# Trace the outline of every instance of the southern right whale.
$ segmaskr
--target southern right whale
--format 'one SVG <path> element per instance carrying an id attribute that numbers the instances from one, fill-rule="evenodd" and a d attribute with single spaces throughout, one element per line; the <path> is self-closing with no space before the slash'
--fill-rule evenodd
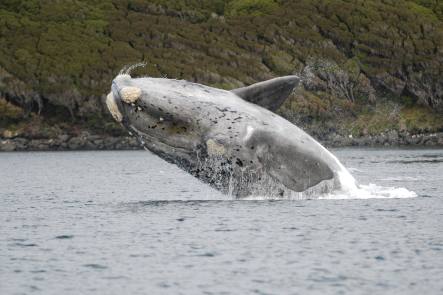
<path id="1" fill-rule="evenodd" d="M 301 80 L 296 76 L 285 76 L 231 91 L 224 90 L 182 80 L 149 77 L 133 78 L 128 74 L 120 74 L 113 81 L 106 103 L 113 117 L 138 138 L 144 147 L 167 161 L 176 165 L 204 182 L 225 193 L 238 197 L 245 197 L 259 195 L 270 197 L 298 197 L 302 191 L 304 194 L 324 192 L 339 189 L 354 182 L 352 177 L 338 160 L 318 142 L 298 127 L 273 112 L 279 107 Z"/>

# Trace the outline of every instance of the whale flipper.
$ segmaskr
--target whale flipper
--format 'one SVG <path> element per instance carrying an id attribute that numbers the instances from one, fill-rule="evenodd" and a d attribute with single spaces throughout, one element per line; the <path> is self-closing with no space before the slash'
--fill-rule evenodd
<path id="1" fill-rule="evenodd" d="M 295 87 L 299 84 L 300 78 L 297 76 L 294 75 L 290 76 L 281 77 L 262 82 L 257 83 L 246 87 L 230 90 L 238 96 L 247 101 L 258 105 L 272 111 L 276 111 L 284 102 L 291 93 Z"/>
<path id="2" fill-rule="evenodd" d="M 272 131 L 252 130 L 245 144 L 250 149 L 256 151 L 257 160 L 266 168 L 269 175 L 276 178 L 288 188 L 297 192 L 301 192 L 320 183 L 325 180 L 331 180 L 334 176 L 334 172 L 327 164 L 317 159 L 318 155 L 318 151 L 297 147 L 292 144 L 288 144 L 284 137 L 279 135 Z M 314 140 L 309 137 L 302 134 L 297 135 L 293 134 L 293 138 L 297 141 L 312 144 Z M 302 159 L 300 162 L 293 159 Z"/>

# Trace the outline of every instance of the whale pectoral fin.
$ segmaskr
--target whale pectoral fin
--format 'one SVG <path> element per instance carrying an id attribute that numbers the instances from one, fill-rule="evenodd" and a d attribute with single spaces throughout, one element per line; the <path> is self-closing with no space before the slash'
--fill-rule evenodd
<path id="1" fill-rule="evenodd" d="M 324 180 L 332 179 L 334 176 L 332 169 L 323 161 L 316 152 L 312 143 L 306 143 L 299 146 L 290 143 L 283 137 L 279 137 L 279 135 L 272 132 L 262 131 L 255 131 L 248 137 L 245 145 L 252 149 L 256 150 L 257 159 L 271 177 L 293 191 L 301 192 L 320 183 Z"/>
<path id="2" fill-rule="evenodd" d="M 232 90 L 231 91 L 243 99 L 249 102 L 256 104 L 272 111 L 276 111 L 284 102 L 291 93 L 295 87 L 299 84 L 300 78 L 294 75 L 292 76 L 287 76 L 281 77 L 258 83 L 245 87 Z"/>

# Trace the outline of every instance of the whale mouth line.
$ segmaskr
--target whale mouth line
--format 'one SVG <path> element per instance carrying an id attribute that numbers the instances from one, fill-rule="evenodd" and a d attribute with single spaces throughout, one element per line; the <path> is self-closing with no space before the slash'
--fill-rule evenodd
<path id="1" fill-rule="evenodd" d="M 173 145 L 167 142 L 162 140 L 158 137 L 153 136 L 143 132 L 137 129 L 137 128 L 130 124 L 128 124 L 127 128 L 134 133 L 141 144 L 145 147 L 148 143 L 144 140 L 148 140 L 149 144 L 154 146 L 157 144 L 161 144 L 161 145 L 169 147 L 171 149 L 187 154 L 191 154 L 192 152 L 191 150 L 186 148 L 187 147 Z"/>

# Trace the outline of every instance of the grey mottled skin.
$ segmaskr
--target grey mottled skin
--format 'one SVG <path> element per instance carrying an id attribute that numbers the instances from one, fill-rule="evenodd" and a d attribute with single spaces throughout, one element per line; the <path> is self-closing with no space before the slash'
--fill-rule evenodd
<path id="1" fill-rule="evenodd" d="M 307 134 L 296 126 L 265 108 L 276 109 L 299 82 L 298 76 L 289 76 L 275 79 L 232 91 L 227 91 L 185 81 L 155 78 L 132 78 L 128 75 L 118 75 L 113 82 L 112 90 L 108 97 L 108 107 L 114 105 L 120 114 L 114 116 L 132 133 L 137 136 L 145 147 L 165 160 L 178 166 L 203 181 L 223 192 L 238 197 L 244 197 L 256 194 L 264 194 L 274 196 L 285 196 L 297 192 L 301 192 L 318 185 L 324 181 L 338 185 L 337 172 L 341 170 L 340 163 L 331 154 Z"/>

